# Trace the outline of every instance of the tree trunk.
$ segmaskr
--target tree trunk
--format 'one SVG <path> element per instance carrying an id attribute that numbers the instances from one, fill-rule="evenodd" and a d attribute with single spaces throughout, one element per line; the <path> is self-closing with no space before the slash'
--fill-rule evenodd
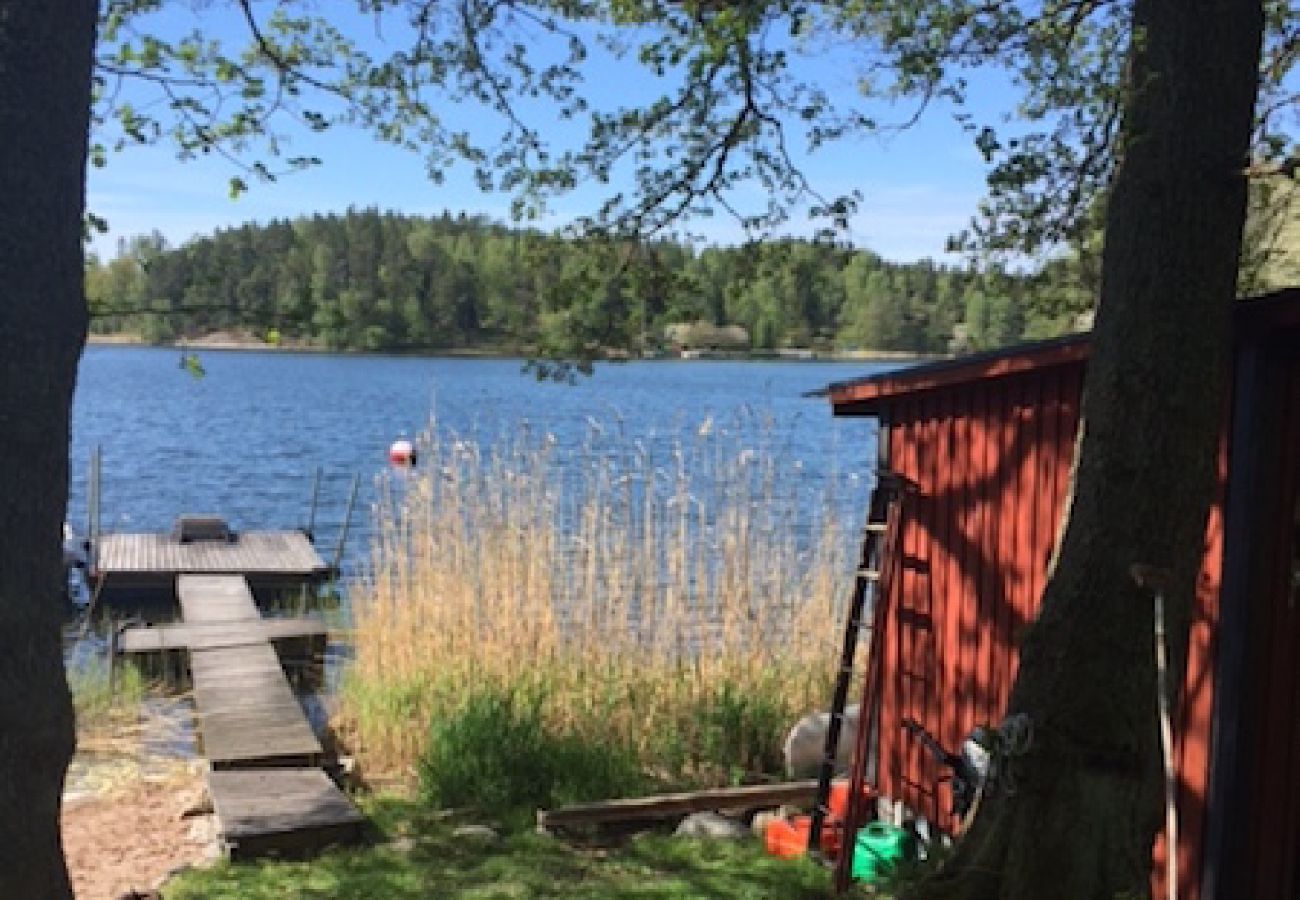
<path id="1" fill-rule="evenodd" d="M 1251 131 L 1263 19 L 1260 0 L 1136 0 L 1121 158 L 1108 210 L 1100 303 L 1087 375 L 1073 489 L 1054 569 L 1044 592 L 1041 614 L 1023 642 L 1008 713 L 1029 716 L 1033 737 L 1028 753 L 1008 760 L 1012 780 L 993 785 L 948 867 L 917 890 L 919 896 L 999 898 L 1107 898 L 1147 895 L 1153 842 L 1161 821 L 1163 775 L 1157 715 L 1151 595 L 1133 583 L 1129 566 L 1144 563 L 1172 570 L 1176 587 L 1167 597 L 1173 682 L 1184 669 L 1191 604 L 1215 480 L 1215 460 L 1226 404 L 1231 310 L 1245 210 L 1245 168 Z"/>
<path id="2" fill-rule="evenodd" d="M 77 363 L 86 328 L 83 276 L 82 224 L 93 46 L 97 8 L 95 0 L 1 0 L 0 5 L 0 715 L 0 897 L 37 899 L 71 897 L 59 834 L 59 810 L 64 774 L 74 746 L 73 712 L 62 663 L 61 628 L 63 611 L 62 524 L 67 500 L 70 410 Z"/>

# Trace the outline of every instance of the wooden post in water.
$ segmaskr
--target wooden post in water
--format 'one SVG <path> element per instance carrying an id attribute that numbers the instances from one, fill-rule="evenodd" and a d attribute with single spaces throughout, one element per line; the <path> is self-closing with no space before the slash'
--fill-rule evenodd
<path id="1" fill-rule="evenodd" d="M 308 520 L 304 531 L 308 538 L 314 540 L 314 529 L 318 503 L 319 491 L 322 475 L 322 467 L 317 466 L 314 471 Z"/>
<path id="2" fill-rule="evenodd" d="M 95 571 L 100 532 L 100 506 L 102 463 L 102 445 L 95 445 L 91 454 L 88 475 L 87 504 L 87 519 L 86 538 L 87 542 L 86 569 L 88 573 Z"/>
<path id="3" fill-rule="evenodd" d="M 332 565 L 336 578 L 341 569 L 341 564 L 356 498 L 359 490 L 360 474 L 354 474 L 344 517 Z"/>

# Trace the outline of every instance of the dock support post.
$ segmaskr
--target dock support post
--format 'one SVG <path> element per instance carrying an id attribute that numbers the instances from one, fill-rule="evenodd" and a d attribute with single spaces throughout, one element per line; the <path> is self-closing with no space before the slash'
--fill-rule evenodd
<path id="1" fill-rule="evenodd" d="M 92 450 L 88 474 L 86 546 L 86 572 L 91 573 L 97 570 L 96 560 L 100 534 L 100 506 L 102 463 L 102 446 L 97 444 Z"/>
<path id="2" fill-rule="evenodd" d="M 315 522 L 318 505 L 319 490 L 322 476 L 322 468 L 318 465 L 314 472 L 310 502 L 309 514 L 307 524 L 304 530 L 309 539 L 314 539 Z"/>

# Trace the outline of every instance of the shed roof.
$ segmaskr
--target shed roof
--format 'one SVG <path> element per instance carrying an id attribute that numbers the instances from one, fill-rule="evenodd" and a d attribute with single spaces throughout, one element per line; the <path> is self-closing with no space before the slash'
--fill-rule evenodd
<path id="1" fill-rule="evenodd" d="M 1004 348 L 911 367 L 891 370 L 852 380 L 832 383 L 823 392 L 829 396 L 835 416 L 877 416 L 887 400 L 945 387 L 1085 361 L 1090 353 L 1091 336 L 1085 332 L 1048 340 L 1024 343 Z M 1300 327 L 1300 286 L 1240 301 L 1234 312 L 1236 328 L 1241 335 L 1266 334 L 1274 329 Z"/>

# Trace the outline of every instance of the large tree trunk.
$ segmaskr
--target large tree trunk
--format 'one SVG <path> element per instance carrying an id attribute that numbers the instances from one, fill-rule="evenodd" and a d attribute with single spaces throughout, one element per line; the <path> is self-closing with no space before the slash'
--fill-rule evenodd
<path id="1" fill-rule="evenodd" d="M 77 364 L 86 329 L 83 277 L 82 223 L 93 45 L 97 8 L 95 0 L 3 0 L 0 4 L 0 897 L 30 900 L 71 896 L 59 835 L 59 809 L 64 775 L 74 744 L 73 714 L 62 662 L 62 524 L 67 499 L 70 409 Z"/>
<path id="2" fill-rule="evenodd" d="M 1107 898 L 1147 895 L 1153 841 L 1161 821 L 1162 771 L 1156 700 L 1152 597 L 1129 576 L 1133 563 L 1169 568 L 1176 584 L 1168 598 L 1173 672 L 1183 671 L 1191 603 L 1215 481 L 1215 460 L 1225 407 L 1230 321 L 1245 209 L 1245 178 L 1263 20 L 1260 0 L 1136 0 L 1121 163 L 1108 208 L 1100 305 L 1085 385 L 1083 424 L 1071 501 L 1053 573 L 1045 590 L 1040 617 L 1023 641 L 1009 712 L 1028 715 L 1034 731 L 1029 753 L 1009 761 L 1015 789 L 1005 782 L 991 788 L 950 866 L 918 892 L 922 895 L 992 898 Z"/>

